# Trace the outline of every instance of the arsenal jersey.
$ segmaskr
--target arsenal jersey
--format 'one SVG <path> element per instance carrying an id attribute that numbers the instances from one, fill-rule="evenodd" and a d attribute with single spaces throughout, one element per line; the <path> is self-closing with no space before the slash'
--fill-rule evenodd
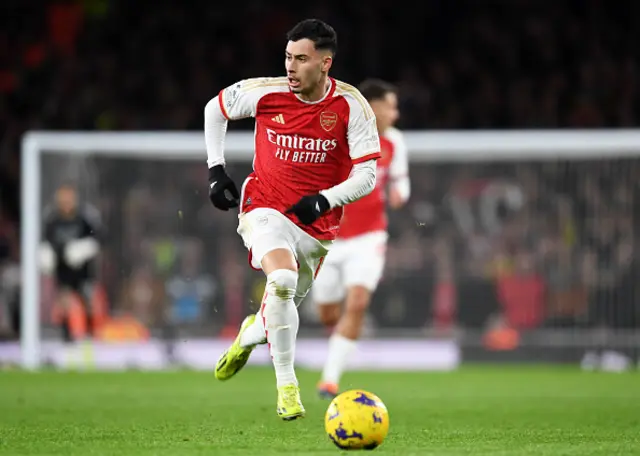
<path id="1" fill-rule="evenodd" d="M 386 190 L 389 186 L 393 186 L 395 182 L 408 176 L 408 157 L 407 150 L 402 133 L 394 128 L 390 128 L 380 137 L 381 147 L 381 158 L 377 160 L 376 187 L 372 192 L 351 204 L 346 205 L 338 237 L 345 239 L 376 231 L 386 231 L 388 223 L 386 211 Z"/>
<path id="2" fill-rule="evenodd" d="M 271 208 L 281 212 L 314 238 L 322 240 L 333 240 L 337 235 L 343 211 L 342 207 L 333 208 L 310 225 L 301 224 L 295 215 L 284 213 L 303 196 L 315 194 L 339 184 L 347 179 L 354 164 L 380 158 L 380 140 L 377 132 L 375 116 L 367 101 L 356 88 L 330 77 L 330 87 L 323 98 L 316 102 L 307 102 L 300 99 L 289 89 L 287 78 L 260 78 L 243 80 L 222 90 L 218 98 L 223 115 L 229 120 L 255 117 L 255 151 L 252 172 L 243 183 L 240 212 L 248 212 L 256 208 Z"/>

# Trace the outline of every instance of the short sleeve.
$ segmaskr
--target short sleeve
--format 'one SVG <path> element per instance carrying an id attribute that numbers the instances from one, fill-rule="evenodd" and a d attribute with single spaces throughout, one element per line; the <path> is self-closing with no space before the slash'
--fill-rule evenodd
<path id="1" fill-rule="evenodd" d="M 393 154 L 389 169 L 389 175 L 392 181 L 408 176 L 408 153 L 406 144 L 402 132 L 393 127 L 388 129 L 385 133 L 386 138 L 393 144 Z"/>
<path id="2" fill-rule="evenodd" d="M 361 163 L 372 159 L 376 159 L 380 157 L 380 141 L 377 129 L 375 116 L 369 104 L 359 92 L 351 95 L 347 99 L 350 106 L 348 129 L 348 141 L 351 158 L 354 164 Z"/>
<path id="3" fill-rule="evenodd" d="M 227 120 L 236 120 L 256 116 L 258 103 L 265 94 L 282 89 L 287 87 L 285 78 L 252 78 L 237 82 L 220 91 L 218 98 L 221 110 Z"/>

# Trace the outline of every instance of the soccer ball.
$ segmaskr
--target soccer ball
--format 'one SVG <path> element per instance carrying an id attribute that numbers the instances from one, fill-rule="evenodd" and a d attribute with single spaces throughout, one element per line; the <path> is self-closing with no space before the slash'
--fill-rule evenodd
<path id="1" fill-rule="evenodd" d="M 387 408 L 378 396 L 363 390 L 351 390 L 342 393 L 334 398 L 328 407 L 325 417 L 325 430 L 328 436 L 337 447 L 344 450 L 367 449 L 371 450 L 382 444 L 388 432 L 389 420 Z"/>

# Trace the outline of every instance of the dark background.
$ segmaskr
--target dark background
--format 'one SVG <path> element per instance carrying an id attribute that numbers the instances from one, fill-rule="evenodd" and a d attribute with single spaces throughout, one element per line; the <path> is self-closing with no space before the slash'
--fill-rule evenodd
<path id="1" fill-rule="evenodd" d="M 638 83 L 640 3 L 634 1 L 434 0 L 418 2 L 300 2 L 169 2 L 97 0 L 67 1 L 8 0 L 0 8 L 0 258 L 5 272 L 19 263 L 19 160 L 21 135 L 28 130 L 202 130 L 204 104 L 225 86 L 245 77 L 283 75 L 285 32 L 302 18 L 317 17 L 332 23 L 339 35 L 339 50 L 332 75 L 355 85 L 370 75 L 386 79 L 398 85 L 401 109 L 400 129 L 423 130 L 598 128 L 636 127 L 640 113 Z M 640 170 L 637 160 L 604 159 L 595 161 L 462 165 L 412 166 L 413 196 L 408 208 L 392 216 L 389 264 L 372 310 L 375 321 L 385 329 L 450 332 L 457 327 L 479 329 L 510 327 L 525 332 L 543 328 L 638 327 L 636 236 Z M 236 319 L 242 312 L 261 277 L 247 270 L 233 219 L 212 212 L 203 193 L 204 163 L 184 163 L 168 169 L 166 163 L 102 161 L 91 157 L 75 160 L 51 156 L 45 181 L 53 185 L 58 178 L 84 176 L 83 196 L 100 208 L 112 236 L 104 256 L 103 276 L 114 313 L 126 308 L 153 327 L 162 326 L 176 300 L 170 297 L 168 279 L 201 273 L 211 292 L 195 321 L 175 317 L 183 324 L 213 334 Z M 122 296 L 140 280 L 158 287 L 157 303 L 137 307 Z M 499 222 L 487 222 L 480 209 L 490 187 L 504 198 L 493 206 Z M 230 130 L 252 128 L 250 120 L 230 124 Z M 176 250 L 160 262 L 156 249 Z M 185 215 L 178 226 L 174 215 L 179 208 Z M 238 165 L 234 170 L 239 179 L 248 170 Z M 315 325 L 310 312 L 305 322 Z"/>

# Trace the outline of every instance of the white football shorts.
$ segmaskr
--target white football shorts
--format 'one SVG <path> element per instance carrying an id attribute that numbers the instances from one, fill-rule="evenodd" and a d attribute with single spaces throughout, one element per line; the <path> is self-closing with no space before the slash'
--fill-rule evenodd
<path id="1" fill-rule="evenodd" d="M 242 238 L 245 246 L 249 251 L 249 259 L 251 267 L 257 270 L 261 270 L 261 262 L 264 256 L 270 251 L 281 248 L 288 249 L 293 253 L 298 263 L 298 282 L 294 300 L 297 307 L 308 293 L 333 241 L 320 241 L 305 232 L 289 219 L 276 210 L 267 208 L 257 208 L 249 212 L 239 215 L 239 223 L 237 231 Z"/>
<path id="2" fill-rule="evenodd" d="M 376 289 L 383 273 L 385 260 L 385 256 L 388 234 L 383 231 L 377 231 L 343 240 L 339 239 L 335 241 L 317 276 L 313 286 L 312 294 L 315 304 L 320 305 L 342 302 L 346 296 L 346 292 L 349 287 L 357 285 L 364 287 L 372 292 Z"/>

